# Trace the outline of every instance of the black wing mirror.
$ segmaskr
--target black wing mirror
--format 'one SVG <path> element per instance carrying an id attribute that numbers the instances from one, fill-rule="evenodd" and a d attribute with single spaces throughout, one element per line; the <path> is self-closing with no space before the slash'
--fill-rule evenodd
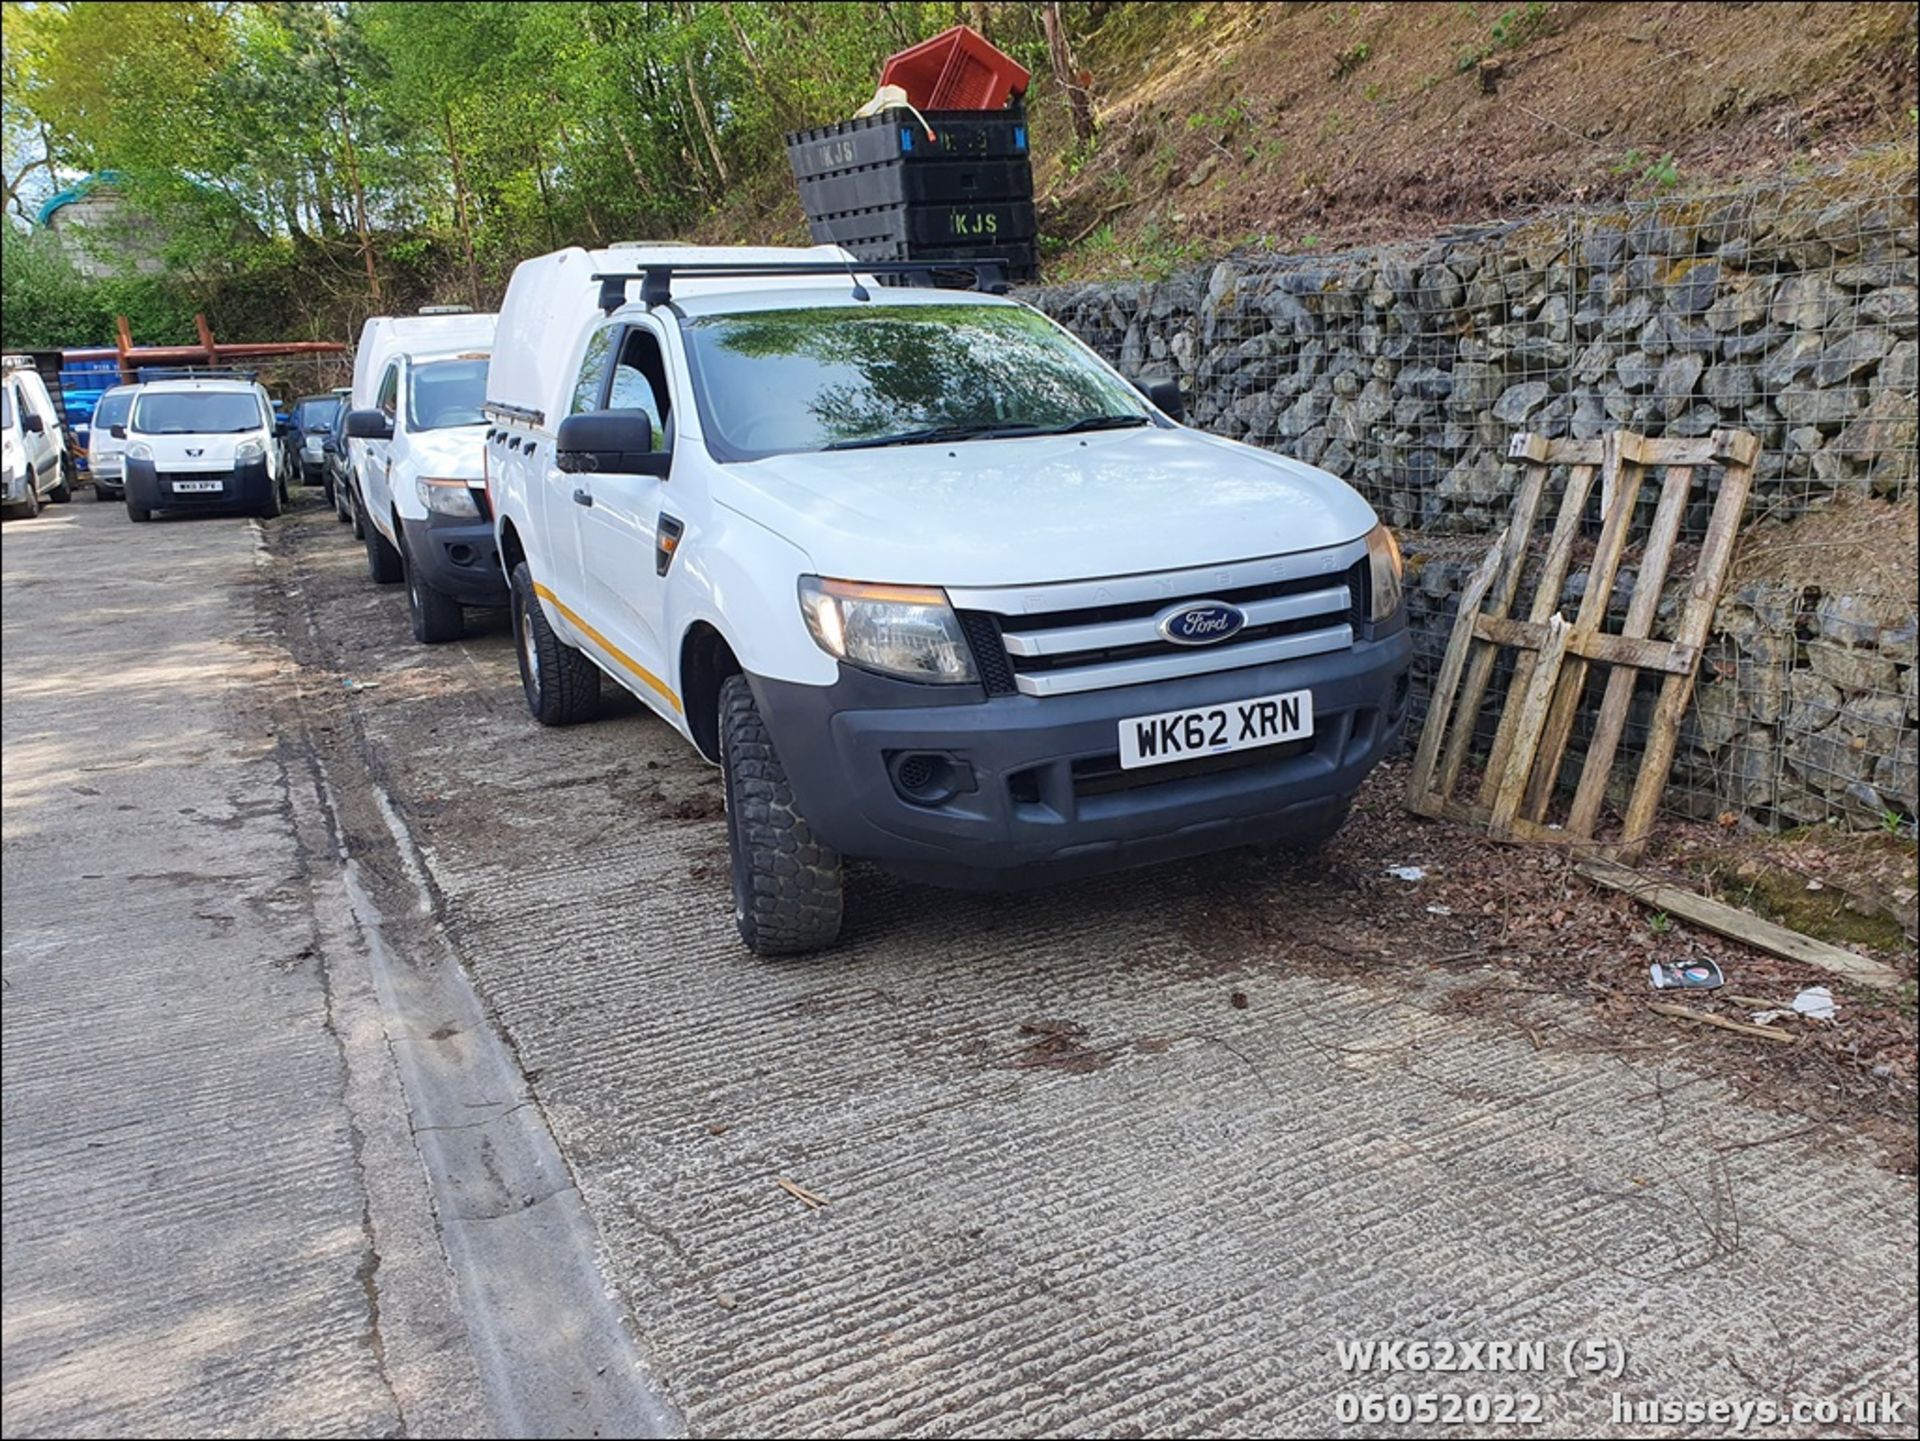
<path id="1" fill-rule="evenodd" d="M 572 415 L 561 421 L 556 438 L 556 467 L 563 472 L 645 475 L 665 479 L 670 468 L 671 452 L 653 449 L 655 432 L 651 415 L 641 410 L 605 410 Z"/>
<path id="2" fill-rule="evenodd" d="M 41 416 L 34 414 L 28 414 L 23 417 L 22 423 L 25 432 L 31 434 L 43 434 L 45 430 L 45 422 Z"/>
<path id="3" fill-rule="evenodd" d="M 382 410 L 375 408 L 350 410 L 347 417 L 346 430 L 348 437 L 366 440 L 380 440 L 391 439 L 393 434 L 392 418 Z"/>
<path id="4" fill-rule="evenodd" d="M 115 439 L 123 439 L 127 438 L 127 427 L 123 424 L 114 424 L 109 427 L 110 436 Z"/>
<path id="5" fill-rule="evenodd" d="M 274 427 L 273 434 L 277 437 L 283 437 L 291 433 L 291 427 L 289 422 L 281 420 L 276 420 Z"/>
<path id="6" fill-rule="evenodd" d="M 1169 417 L 1177 422 L 1184 421 L 1185 413 L 1184 399 L 1177 380 L 1170 378 L 1155 380 L 1137 380 L 1134 385 L 1148 400 Z"/>

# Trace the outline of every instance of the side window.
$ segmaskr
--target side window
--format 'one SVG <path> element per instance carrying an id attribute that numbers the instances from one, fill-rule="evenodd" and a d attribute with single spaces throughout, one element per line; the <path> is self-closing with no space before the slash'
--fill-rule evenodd
<path id="1" fill-rule="evenodd" d="M 612 344 L 617 328 L 609 326 L 598 329 L 588 341 L 570 403 L 569 414 L 577 414 L 598 409 L 607 369 L 612 353 Z"/>
<path id="2" fill-rule="evenodd" d="M 662 352 L 657 337 L 647 330 L 635 328 L 625 334 L 607 403 L 609 409 L 635 409 L 645 411 L 653 421 L 655 450 L 668 450 L 671 431 L 671 399 Z"/>
<path id="3" fill-rule="evenodd" d="M 395 362 L 389 366 L 383 375 L 375 401 L 376 407 L 384 411 L 390 418 L 396 415 L 399 365 Z"/>

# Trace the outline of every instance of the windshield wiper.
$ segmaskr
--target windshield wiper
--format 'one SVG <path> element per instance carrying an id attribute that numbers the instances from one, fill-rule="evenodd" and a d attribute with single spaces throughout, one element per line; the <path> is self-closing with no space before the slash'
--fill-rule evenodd
<path id="1" fill-rule="evenodd" d="M 964 440 L 1062 435 L 1094 430 L 1141 427 L 1150 423 L 1147 417 L 1136 415 L 1098 415 L 1085 417 L 1057 426 L 1046 426 L 1028 423 L 1002 424 L 950 424 L 874 437 L 845 440 L 827 444 L 826 450 L 841 450 Z"/>
<path id="2" fill-rule="evenodd" d="M 1142 427 L 1150 423 L 1148 417 L 1137 415 L 1109 415 L 1087 416 L 1059 426 L 1038 429 L 1033 433 L 1051 435 L 1062 435 L 1099 430 Z"/>
<path id="3" fill-rule="evenodd" d="M 991 437 L 1005 434 L 1032 433 L 1030 427 L 1017 430 L 980 424 L 949 424 L 877 436 L 836 441 L 825 446 L 824 450 L 840 450 L 934 443 Z"/>

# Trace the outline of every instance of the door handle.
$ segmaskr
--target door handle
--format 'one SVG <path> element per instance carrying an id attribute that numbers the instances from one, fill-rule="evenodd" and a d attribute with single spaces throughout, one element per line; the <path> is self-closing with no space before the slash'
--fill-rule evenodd
<path id="1" fill-rule="evenodd" d="M 589 491 L 582 489 L 575 489 L 572 494 L 572 498 L 575 503 L 584 506 L 591 507 L 594 502 L 593 496 Z"/>

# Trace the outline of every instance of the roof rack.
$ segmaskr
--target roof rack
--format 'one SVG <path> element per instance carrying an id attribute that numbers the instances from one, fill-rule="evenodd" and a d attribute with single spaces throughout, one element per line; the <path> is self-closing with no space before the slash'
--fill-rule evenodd
<path id="1" fill-rule="evenodd" d="M 747 262 L 663 262 L 627 272 L 597 272 L 588 278 L 601 283 L 599 306 L 607 315 L 626 304 L 626 283 L 641 280 L 641 303 L 651 308 L 670 302 L 674 279 L 743 278 L 769 278 L 799 276 L 845 276 L 852 282 L 854 299 L 871 299 L 859 276 L 904 276 L 932 287 L 937 271 L 972 271 L 975 290 L 1000 295 L 1008 291 L 1004 262 L 997 260 L 847 261 Z"/>

